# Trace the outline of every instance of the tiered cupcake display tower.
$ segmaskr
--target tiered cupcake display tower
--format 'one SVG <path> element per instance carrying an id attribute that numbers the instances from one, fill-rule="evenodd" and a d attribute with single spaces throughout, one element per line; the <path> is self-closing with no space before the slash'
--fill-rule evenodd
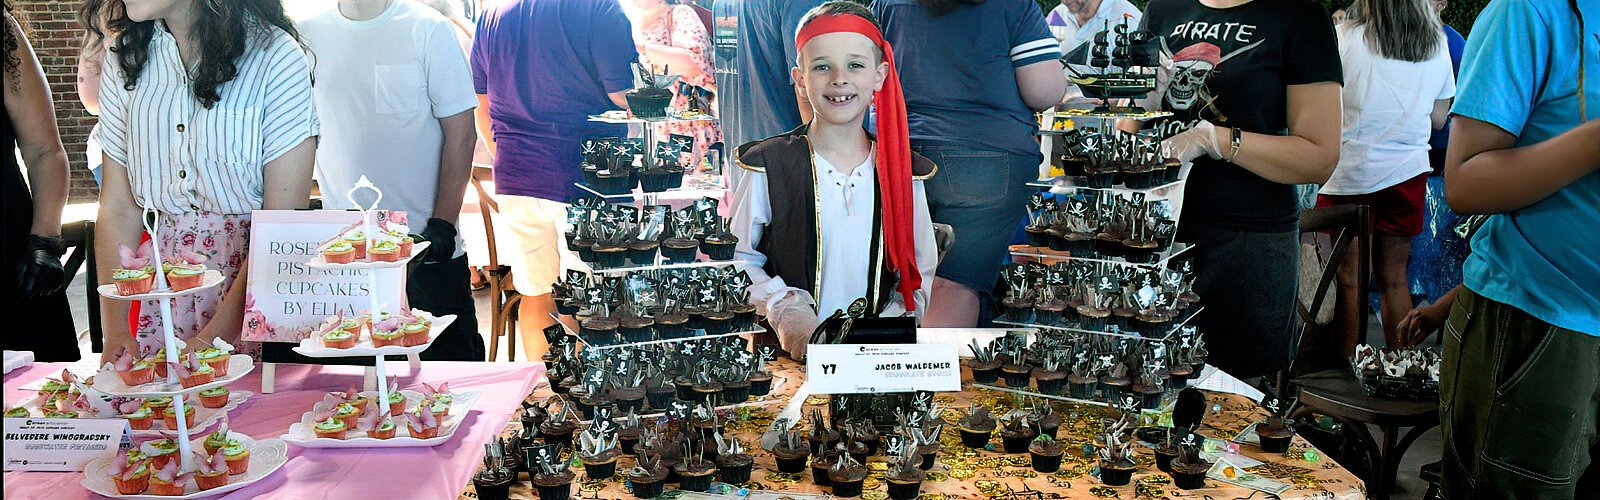
<path id="1" fill-rule="evenodd" d="M 1007 265 L 1002 277 L 1009 289 L 1001 301 L 1006 312 L 994 322 L 1029 329 L 1033 337 L 1009 336 L 988 345 L 973 344 L 975 386 L 1055 399 L 1156 410 L 1168 404 L 1176 392 L 1203 369 L 1205 345 L 1189 322 L 1202 309 L 1192 287 L 1194 276 L 1186 245 L 1175 241 L 1188 169 L 1150 132 L 1127 133 L 1116 128 L 1119 121 L 1144 121 L 1172 116 L 1170 112 L 1142 110 L 1136 101 L 1155 88 L 1154 73 L 1142 70 L 1149 37 L 1122 27 L 1104 32 L 1064 59 L 1066 63 L 1093 66 L 1097 71 L 1072 78 L 1086 96 L 1101 100 L 1099 107 L 1046 113 L 1041 117 L 1039 134 L 1065 145 L 1051 150 L 1050 164 L 1059 166 L 1062 173 L 1029 184 L 1047 190 L 1029 201 L 1028 243 L 1010 248 L 1017 264 Z M 1107 40 L 1112 36 L 1131 50 L 1108 51 Z"/>
<path id="2" fill-rule="evenodd" d="M 314 406 L 282 436 L 285 441 L 306 448 L 429 447 L 449 440 L 479 396 L 474 392 L 456 394 L 430 389 L 427 394 L 398 390 L 390 384 L 384 361 L 386 356 L 415 356 L 428 348 L 456 319 L 455 315 L 435 316 L 425 311 L 401 307 L 390 313 L 372 292 L 367 314 L 356 318 L 332 318 L 293 348 L 294 352 L 311 358 L 375 357 L 376 391 L 348 391 L 343 398 L 332 394 Z M 316 270 L 365 270 L 370 291 L 383 286 L 404 288 L 406 277 L 403 272 L 397 284 L 381 278 L 379 270 L 405 268 L 411 260 L 429 247 L 429 241 L 412 241 L 404 235 L 393 236 L 402 240 L 396 247 L 409 244 L 409 251 L 402 251 L 391 258 L 378 259 L 371 250 L 379 248 L 386 230 L 376 222 L 376 207 L 384 196 L 364 175 L 346 194 L 353 206 L 361 207 L 362 221 L 358 232 L 337 235 L 319 248 L 319 253 L 306 264 Z M 329 262 L 330 247 L 352 239 L 368 250 L 366 258 L 354 258 L 347 262 Z M 365 421 L 349 415 L 351 408 L 361 416 L 364 402 L 372 402 L 378 414 L 368 414 Z M 341 422 L 340 432 L 328 432 L 318 424 L 335 419 Z M 357 201 L 357 193 L 369 190 L 373 199 L 369 205 Z M 424 417 L 423 412 L 436 414 Z"/>
<path id="3" fill-rule="evenodd" d="M 582 145 L 584 180 L 575 184 L 590 195 L 569 207 L 567 244 L 585 265 L 568 271 L 556 285 L 557 313 L 552 314 L 565 331 L 587 349 L 602 350 L 668 344 L 758 333 L 754 311 L 744 300 L 749 277 L 735 270 L 734 249 L 738 241 L 717 209 L 717 198 L 727 191 L 718 178 L 681 161 L 695 149 L 693 137 L 678 135 L 660 137 L 654 126 L 666 123 L 712 122 L 717 119 L 698 109 L 679 110 L 669 107 L 671 93 L 665 91 L 678 77 L 636 66 L 638 88 L 629 93 L 631 111 L 589 117 L 592 122 L 634 125 L 642 130 L 642 138 L 589 138 Z M 562 322 L 562 315 L 576 318 L 576 325 Z"/>
<path id="4" fill-rule="evenodd" d="M 189 410 L 196 407 L 195 395 L 212 388 L 226 386 L 249 374 L 255 366 L 249 355 L 231 354 L 228 359 L 226 374 L 215 376 L 207 383 L 190 383 L 180 379 L 180 368 L 168 368 L 164 378 L 132 386 L 127 385 L 118 374 L 103 370 L 94 377 L 92 388 L 111 396 L 131 398 L 170 398 L 175 415 L 174 437 L 167 439 L 176 449 L 177 478 L 169 488 L 181 488 L 184 493 L 176 498 L 191 498 L 219 494 L 238 489 L 272 474 L 287 461 L 286 448 L 282 441 L 275 439 L 257 441 L 237 432 L 228 432 L 225 440 L 235 442 L 249 451 L 249 465 L 242 477 L 229 477 L 223 485 L 201 490 L 197 482 L 186 479 L 200 470 L 194 459 L 196 442 L 192 438 Z M 223 283 L 223 276 L 216 270 L 205 270 L 199 286 L 174 291 L 162 269 L 160 212 L 146 207 L 142 220 L 152 242 L 149 247 L 154 285 L 149 293 L 126 295 L 120 293 L 115 285 L 107 284 L 97 288 L 98 294 L 114 300 L 133 301 L 156 301 L 161 319 L 164 359 L 176 361 L 173 367 L 184 363 L 183 343 L 175 336 L 171 301 L 176 298 L 210 291 Z M 115 462 L 130 459 L 121 455 L 95 460 L 86 465 L 82 486 L 98 494 L 115 498 L 143 498 L 143 493 L 122 495 L 113 479 L 124 466 Z M 160 474 L 153 462 L 148 465 L 150 478 Z M 236 406 L 241 401 L 231 401 L 223 412 Z M 239 393 L 247 398 L 249 393 Z"/>

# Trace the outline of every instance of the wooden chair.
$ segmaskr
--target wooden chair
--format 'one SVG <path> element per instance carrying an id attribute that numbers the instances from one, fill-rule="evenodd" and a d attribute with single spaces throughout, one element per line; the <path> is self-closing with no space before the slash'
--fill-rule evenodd
<path id="1" fill-rule="evenodd" d="M 68 249 L 67 258 L 63 265 L 68 286 L 81 268 L 87 266 L 85 273 L 87 281 L 85 285 L 87 300 L 88 333 L 91 343 L 91 352 L 102 352 L 104 344 L 99 314 L 100 300 L 97 290 L 97 267 L 94 256 L 94 220 L 85 220 L 64 224 L 61 229 L 61 237 L 65 242 Z"/>
<path id="2" fill-rule="evenodd" d="M 1428 429 L 1438 425 L 1439 419 L 1437 402 L 1393 399 L 1366 395 L 1346 360 L 1338 367 L 1306 373 L 1288 380 L 1287 388 L 1297 394 L 1301 405 L 1295 412 L 1298 417 L 1314 413 L 1329 416 L 1340 422 L 1347 433 L 1355 437 L 1368 457 L 1372 470 L 1368 477 L 1369 494 L 1375 499 L 1387 499 L 1392 492 L 1401 457 L 1409 446 Z M 1336 275 L 1338 263 L 1348 251 L 1358 251 L 1358 278 L 1362 284 L 1358 338 L 1365 339 L 1368 310 L 1365 289 L 1371 274 L 1371 240 L 1370 207 L 1361 204 L 1304 210 L 1300 224 L 1301 233 L 1335 231 L 1335 243 L 1328 264 L 1323 271 L 1310 305 L 1298 304 L 1298 312 L 1302 323 L 1299 352 L 1305 354 L 1308 339 L 1331 338 L 1330 325 L 1317 322 L 1315 311 L 1319 310 Z M 1369 424 L 1380 427 L 1382 443 L 1376 442 L 1368 428 Z M 1302 355 L 1298 357 L 1286 373 L 1298 373 Z M 1411 428 L 1402 438 L 1398 430 L 1403 427 Z"/>
<path id="3" fill-rule="evenodd" d="M 474 166 L 471 182 L 477 193 L 486 237 L 488 264 L 483 270 L 490 294 L 491 332 L 488 342 L 488 361 L 497 359 L 499 339 L 503 334 L 507 340 L 507 361 L 515 361 L 518 313 L 522 296 L 515 288 L 511 276 L 512 269 L 508 266 L 500 264 L 493 221 L 494 216 L 499 213 L 497 202 L 483 183 L 493 181 L 493 168 Z"/>

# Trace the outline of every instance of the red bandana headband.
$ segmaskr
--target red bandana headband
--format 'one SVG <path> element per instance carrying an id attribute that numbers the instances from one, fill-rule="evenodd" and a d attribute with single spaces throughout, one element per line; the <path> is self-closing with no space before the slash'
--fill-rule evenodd
<path id="1" fill-rule="evenodd" d="M 796 51 L 800 51 L 812 38 L 823 34 L 846 32 L 864 35 L 881 49 L 888 68 L 887 77 L 881 90 L 876 92 L 878 153 L 877 158 L 877 181 L 883 206 L 882 227 L 891 269 L 900 273 L 897 289 L 901 293 L 907 312 L 916 310 L 914 292 L 921 287 L 922 279 L 916 261 L 912 186 L 911 155 L 905 102 L 891 46 L 872 22 L 854 14 L 829 14 L 818 16 L 801 28 L 796 37 Z"/>

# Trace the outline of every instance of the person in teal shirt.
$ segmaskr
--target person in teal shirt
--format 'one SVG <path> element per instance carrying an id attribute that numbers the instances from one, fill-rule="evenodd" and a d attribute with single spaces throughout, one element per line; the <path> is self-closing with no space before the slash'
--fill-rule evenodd
<path id="1" fill-rule="evenodd" d="M 1465 214 L 1493 214 L 1471 240 L 1472 251 L 1463 268 L 1464 284 L 1445 327 L 1445 351 L 1440 377 L 1441 429 L 1444 443 L 1443 486 L 1445 498 L 1600 498 L 1596 415 L 1600 413 L 1600 145 L 1600 2 L 1581 0 L 1495 0 L 1482 11 L 1469 38 L 1461 66 L 1445 172 L 1446 195 L 1453 210 Z"/>

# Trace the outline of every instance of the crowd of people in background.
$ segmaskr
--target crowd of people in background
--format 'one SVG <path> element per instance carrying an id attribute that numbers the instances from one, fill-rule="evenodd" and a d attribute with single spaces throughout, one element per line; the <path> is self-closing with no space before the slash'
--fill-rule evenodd
<path id="1" fill-rule="evenodd" d="M 1576 0 L 1491 0 L 1465 38 L 1439 18 L 1447 0 L 1356 0 L 1333 12 L 1311 0 L 1149 0 L 1066 0 L 1047 12 L 1031 0 L 874 0 L 827 12 L 871 20 L 903 96 L 910 150 L 938 168 L 914 184 L 932 222 L 950 226 L 955 237 L 943 260 L 921 272 L 929 287 L 920 315 L 923 327 L 987 326 L 996 279 L 1042 161 L 1035 112 L 1085 102 L 1064 76 L 1059 57 L 1112 24 L 1131 23 L 1164 38 L 1163 84 L 1192 86 L 1147 102 L 1173 115 L 1145 124 L 1190 169 L 1179 239 L 1190 244 L 1206 311 L 1196 320 L 1211 346 L 1209 363 L 1245 380 L 1277 373 L 1294 358 L 1300 247 L 1298 185 L 1317 185 L 1317 207 L 1364 204 L 1372 209 L 1374 273 L 1385 346 L 1410 347 L 1443 328 L 1441 395 L 1445 493 L 1451 498 L 1594 496 L 1600 444 L 1600 162 L 1600 4 Z M 626 108 L 636 63 L 682 76 L 675 103 L 704 98 L 719 121 L 655 125 L 663 132 L 693 135 L 695 164 L 723 170 L 731 194 L 767 188 L 767 172 L 730 167 L 736 147 L 806 128 L 819 104 L 803 90 L 798 29 L 823 0 L 686 1 L 682 0 L 338 0 L 315 14 L 290 19 L 281 0 L 83 0 L 79 13 L 85 36 L 77 76 L 79 99 L 97 117 L 87 162 L 101 188 L 94 236 L 101 283 L 117 265 L 117 246 L 139 247 L 146 207 L 160 213 L 161 253 L 197 252 L 227 278 L 221 292 L 178 299 L 173 328 L 191 345 L 238 339 L 252 210 L 306 208 L 314 180 L 322 193 L 344 192 L 363 174 L 385 190 L 383 209 L 404 210 L 431 247 L 408 282 L 413 305 L 462 317 L 423 357 L 482 361 L 485 349 L 475 321 L 470 270 L 457 224 L 473 163 L 493 166 L 502 257 L 514 270 L 526 359 L 539 360 L 554 307 L 550 287 L 575 260 L 563 238 L 567 204 L 578 198 L 580 140 L 630 132 L 587 117 Z M 5 173 L 4 301 L 18 320 L 4 347 L 34 351 L 40 360 L 70 360 L 79 355 L 65 296 L 59 219 L 68 190 L 68 157 L 57 130 L 49 86 L 19 13 L 5 1 L 3 129 Z M 99 318 L 107 353 L 149 342 L 161 315 L 104 299 Z M 1337 346 L 1354 348 L 1362 289 L 1352 260 L 1339 264 Z M 735 218 L 768 207 L 736 195 L 726 202 Z M 841 161 L 865 165 L 852 141 Z M 814 296 L 796 309 L 826 315 Z M 324 207 L 341 208 L 339 196 L 324 196 Z M 723 38 L 738 50 L 720 55 Z"/>

